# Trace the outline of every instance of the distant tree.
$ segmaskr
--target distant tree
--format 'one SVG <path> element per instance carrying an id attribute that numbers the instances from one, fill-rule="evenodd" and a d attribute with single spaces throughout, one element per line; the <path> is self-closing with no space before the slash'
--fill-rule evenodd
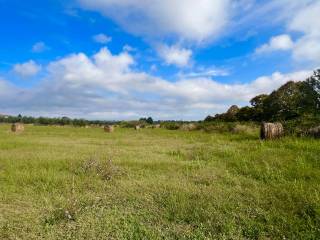
<path id="1" fill-rule="evenodd" d="M 320 114 L 320 69 L 314 71 L 312 76 L 304 81 L 300 82 L 289 81 L 278 89 L 274 91 L 269 95 L 263 94 L 257 96 L 251 99 L 250 102 L 252 107 L 246 107 L 239 109 L 235 106 L 232 106 L 226 113 L 220 114 L 216 114 L 215 117 L 209 116 L 204 121 L 211 121 L 218 120 L 227 122 L 236 120 L 245 121 L 271 121 L 292 120 L 300 118 L 304 119 L 312 117 L 318 118 Z"/>
<path id="2" fill-rule="evenodd" d="M 75 126 L 82 127 L 86 126 L 88 122 L 86 120 L 82 119 L 74 119 L 73 122 L 74 127 Z"/>
<path id="3" fill-rule="evenodd" d="M 142 123 L 153 124 L 154 121 L 153 121 L 152 117 L 147 117 L 149 118 L 140 118 L 139 121 L 140 122 Z"/>
<path id="4" fill-rule="evenodd" d="M 61 118 L 59 122 L 59 124 L 64 125 L 69 125 L 70 124 L 72 120 L 69 118 L 64 116 L 64 117 Z"/>
<path id="5" fill-rule="evenodd" d="M 313 76 L 312 76 L 306 80 L 306 89 L 305 87 L 307 98 L 306 104 L 312 104 L 318 114 L 320 110 L 320 69 L 319 69 L 315 71 L 314 70 Z"/>
<path id="6" fill-rule="evenodd" d="M 149 124 L 153 124 L 154 121 L 153 121 L 152 117 L 148 117 L 146 120 L 147 123 Z"/>
<path id="7" fill-rule="evenodd" d="M 268 117 L 265 116 L 265 111 L 266 105 L 265 107 L 266 101 L 266 100 L 269 96 L 266 94 L 261 94 L 251 99 L 250 102 L 253 108 L 252 111 L 252 119 L 250 120 L 257 121 L 261 121 Z"/>
<path id="8" fill-rule="evenodd" d="M 52 121 L 48 118 L 44 117 L 39 117 L 37 121 L 38 124 L 43 125 L 49 125 L 51 122 Z"/>
<path id="9" fill-rule="evenodd" d="M 209 115 L 203 120 L 206 122 L 208 122 L 216 120 L 217 119 L 213 116 Z"/>
<path id="10" fill-rule="evenodd" d="M 35 119 L 32 117 L 23 116 L 22 118 L 22 122 L 26 124 L 30 124 L 35 122 Z"/>
<path id="11" fill-rule="evenodd" d="M 20 113 L 17 117 L 18 122 L 22 122 L 22 115 Z"/>
<path id="12" fill-rule="evenodd" d="M 241 109 L 237 112 L 236 116 L 237 120 L 242 121 L 251 121 L 255 120 L 256 116 L 255 118 L 256 113 L 254 108 L 253 107 L 245 106 L 247 107 L 239 108 Z"/>
<path id="13" fill-rule="evenodd" d="M 265 100 L 264 111 L 265 115 L 267 119 L 282 120 L 288 120 L 296 118 L 302 115 L 307 110 L 305 105 L 306 99 L 308 96 L 303 89 L 305 88 L 305 82 L 297 82 L 289 81 L 277 90 L 271 93 L 269 97 Z"/>

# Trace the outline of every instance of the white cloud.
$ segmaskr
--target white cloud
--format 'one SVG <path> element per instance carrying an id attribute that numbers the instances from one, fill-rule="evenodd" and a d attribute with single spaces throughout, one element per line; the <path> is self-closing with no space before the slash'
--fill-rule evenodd
<path id="1" fill-rule="evenodd" d="M 179 76 L 185 78 L 201 78 L 199 77 L 211 78 L 221 76 L 227 76 L 229 75 L 229 71 L 225 69 L 213 67 L 209 68 L 199 67 L 201 68 L 196 69 L 196 71 L 189 72 L 185 72 L 179 73 Z"/>
<path id="2" fill-rule="evenodd" d="M 306 35 L 298 40 L 293 51 L 293 56 L 295 60 L 300 61 L 309 61 L 313 62 L 319 66 L 320 62 L 320 37 L 315 37 L 308 35 Z"/>
<path id="3" fill-rule="evenodd" d="M 171 65 L 175 65 L 179 67 L 184 67 L 188 65 L 190 61 L 190 59 L 192 55 L 192 51 L 188 49 L 182 48 L 181 48 L 178 46 L 172 46 L 162 45 L 157 49 L 160 57 L 164 60 L 166 64 Z"/>
<path id="4" fill-rule="evenodd" d="M 137 49 L 131 46 L 126 44 L 126 45 L 123 46 L 123 51 L 128 52 L 133 52 L 137 51 Z"/>
<path id="5" fill-rule="evenodd" d="M 14 65 L 13 70 L 16 73 L 23 77 L 28 77 L 36 75 L 41 69 L 41 65 L 39 65 L 32 60 L 29 61 L 24 63 Z"/>
<path id="6" fill-rule="evenodd" d="M 270 39 L 269 43 L 265 44 L 260 47 L 256 49 L 256 53 L 259 54 L 266 53 L 274 51 L 284 51 L 289 50 L 293 48 L 294 44 L 290 36 L 286 34 L 282 34 L 284 35 L 275 36 Z"/>
<path id="7" fill-rule="evenodd" d="M 93 40 L 98 43 L 105 44 L 110 42 L 111 40 L 112 42 L 112 38 L 102 33 L 98 34 L 93 36 Z"/>
<path id="8" fill-rule="evenodd" d="M 47 68 L 47 75 L 39 85 L 32 88 L 21 88 L 13 86 L 4 80 L 0 80 L 0 108 L 4 111 L 9 113 L 34 115 L 84 117 L 91 119 L 132 119 L 148 115 L 161 119 L 202 119 L 209 113 L 215 113 L 223 111 L 231 104 L 247 104 L 250 99 L 258 94 L 270 92 L 289 80 L 302 80 L 312 73 L 305 71 L 288 74 L 275 73 L 271 76 L 260 77 L 250 83 L 240 84 L 229 84 L 217 82 L 207 77 L 185 77 L 173 82 L 142 72 L 138 72 L 134 70 L 135 61 L 131 55 L 126 52 L 114 55 L 105 47 L 93 56 L 89 57 L 82 53 L 70 55 L 49 64 Z"/>
<path id="9" fill-rule="evenodd" d="M 18 89 L 14 86 L 8 81 L 0 78 L 0 102 L 4 103 L 13 97 L 13 96 L 16 97 L 18 92 Z"/>
<path id="10" fill-rule="evenodd" d="M 289 22 L 288 26 L 289 30 L 297 31 L 302 32 L 309 35 L 320 35 L 320 26 L 317 20 L 319 19 L 320 6 L 320 2 L 318 1 L 310 1 L 313 3 L 304 6 L 304 7 L 297 9 L 297 11 L 293 16 Z"/>
<path id="11" fill-rule="evenodd" d="M 44 42 L 38 42 L 34 44 L 32 48 L 32 52 L 39 53 L 43 52 L 49 49 Z"/>
<path id="12" fill-rule="evenodd" d="M 308 77 L 312 75 L 312 71 L 310 70 L 302 70 L 304 71 L 299 71 L 286 74 L 281 74 L 283 73 L 277 72 L 274 73 L 270 76 L 263 76 L 256 79 L 256 80 L 249 84 L 251 90 L 249 91 L 255 92 L 255 95 L 263 93 L 270 93 L 274 90 L 278 88 L 282 85 L 289 81 L 302 81 L 306 79 Z"/>
<path id="13" fill-rule="evenodd" d="M 310 61 L 316 64 L 320 64 L 320 26 L 319 21 L 320 5 L 320 1 L 314 1 L 313 3 L 308 5 L 304 8 L 299 9 L 294 17 L 289 21 L 288 26 L 288 30 L 304 33 L 304 34 L 296 43 L 296 45 L 293 50 L 293 55 L 296 60 L 303 61 Z"/>
<path id="14" fill-rule="evenodd" d="M 132 33 L 144 36 L 153 37 L 160 37 L 173 35 L 181 39 L 199 42 L 207 40 L 220 34 L 228 23 L 231 10 L 231 0 L 156 0 L 150 1 L 128 0 L 78 0 L 82 6 L 84 8 L 100 12 L 107 17 L 111 18 L 126 30 Z"/>
<path id="15" fill-rule="evenodd" d="M 302 1 L 288 0 L 274 0 L 264 5 L 262 13 L 260 10 L 259 15 L 260 19 L 262 14 L 271 18 L 285 23 L 286 29 L 288 33 L 281 35 L 271 39 L 270 42 L 256 49 L 256 53 L 262 53 L 279 50 L 291 50 L 293 59 L 299 62 L 310 62 L 312 67 L 316 67 L 320 65 L 320 25 L 319 23 L 320 1 L 316 0 L 306 0 Z M 298 34 L 300 35 L 297 40 L 293 42 L 289 35 L 290 34 Z"/>

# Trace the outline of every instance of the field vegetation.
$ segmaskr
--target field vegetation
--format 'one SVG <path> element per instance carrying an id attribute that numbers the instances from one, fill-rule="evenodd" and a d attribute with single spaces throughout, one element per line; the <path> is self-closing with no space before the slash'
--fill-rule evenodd
<path id="1" fill-rule="evenodd" d="M 114 133 L 106 133 L 100 128 L 86 128 L 26 125 L 23 133 L 17 134 L 10 132 L 10 124 L 0 124 L 0 239 L 181 239 L 320 239 L 320 144 L 318 139 L 289 137 L 274 141 L 259 141 L 259 129 L 253 124 L 245 125 L 211 125 L 205 122 L 207 131 L 175 131 L 164 129 L 143 129 L 136 131 L 131 128 L 116 128 Z"/>

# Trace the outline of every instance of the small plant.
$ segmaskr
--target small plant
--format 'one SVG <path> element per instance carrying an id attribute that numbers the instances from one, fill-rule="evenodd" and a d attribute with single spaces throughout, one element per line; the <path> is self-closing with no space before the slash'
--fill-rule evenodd
<path id="1" fill-rule="evenodd" d="M 75 193 L 75 186 L 74 177 L 72 180 L 72 184 L 69 195 L 65 202 L 59 206 L 56 207 L 50 211 L 49 212 L 45 218 L 45 224 L 49 225 L 53 225 L 59 223 L 63 221 L 76 221 L 76 217 L 81 210 L 81 205 L 80 205 Z"/>
<path id="2" fill-rule="evenodd" d="M 180 128 L 180 124 L 175 122 L 164 122 L 166 123 L 162 123 L 161 126 L 163 128 L 170 130 L 178 130 Z"/>
<path id="3" fill-rule="evenodd" d="M 168 152 L 167 154 L 170 156 L 180 158 L 184 158 L 185 156 L 185 154 L 179 149 L 177 150 L 173 150 Z"/>
<path id="4" fill-rule="evenodd" d="M 104 180 L 111 180 L 116 173 L 118 172 L 118 168 L 114 165 L 111 159 L 101 160 L 100 160 L 96 157 L 91 157 L 91 158 L 84 162 L 82 164 L 80 168 L 82 173 L 87 174 L 93 173 L 94 174 L 100 177 Z"/>

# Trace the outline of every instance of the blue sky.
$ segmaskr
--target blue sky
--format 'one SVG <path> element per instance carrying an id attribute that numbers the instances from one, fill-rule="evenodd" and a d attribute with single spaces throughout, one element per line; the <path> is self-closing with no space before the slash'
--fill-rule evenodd
<path id="1" fill-rule="evenodd" d="M 156 119 L 196 120 L 202 119 L 207 115 L 225 111 L 231 104 L 246 105 L 254 95 L 270 92 L 289 80 L 304 80 L 320 63 L 320 25 L 317 17 L 320 10 L 320 2 L 316 0 L 273 0 L 269 1 L 249 0 L 156 0 L 150 1 L 128 0 L 117 1 L 111 0 L 31 0 L 27 1 L 9 0 L 0 0 L 0 104 L 0 113 L 39 116 L 59 116 L 82 117 L 90 119 L 134 119 L 146 116 L 152 116 Z"/>

